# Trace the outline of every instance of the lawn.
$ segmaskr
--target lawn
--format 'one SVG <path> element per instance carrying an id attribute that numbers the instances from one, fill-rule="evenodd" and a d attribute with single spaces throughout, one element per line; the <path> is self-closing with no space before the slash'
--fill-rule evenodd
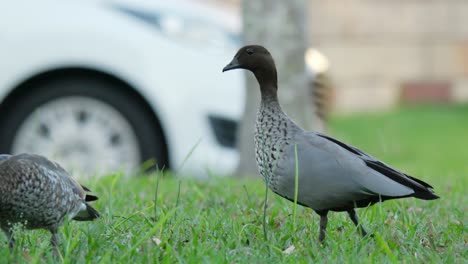
<path id="1" fill-rule="evenodd" d="M 385 113 L 333 117 L 330 124 L 330 133 L 346 142 L 350 143 L 400 169 L 433 185 L 442 199 L 431 201 L 411 199 L 392 201 L 358 210 L 361 222 L 374 237 L 362 239 L 345 213 L 330 213 L 327 238 L 323 245 L 317 242 L 319 217 L 309 208 L 298 207 L 295 217 L 293 204 L 269 192 L 267 224 L 268 239 L 265 240 L 262 223 L 263 217 L 264 183 L 259 179 L 211 178 L 205 181 L 174 177 L 155 173 L 149 177 L 124 178 L 118 175 L 111 175 L 85 183 L 101 197 L 95 204 L 104 217 L 96 222 L 68 222 L 60 229 L 61 249 L 64 263 L 328 263 L 468 263 L 466 224 L 468 173 L 468 105 L 449 106 L 421 106 Z M 5 236 L 0 235 L 0 263 L 45 263 L 53 260 L 49 244 L 49 234 L 44 231 L 19 231 L 17 235 L 17 248 L 12 254 L 7 249 Z"/>

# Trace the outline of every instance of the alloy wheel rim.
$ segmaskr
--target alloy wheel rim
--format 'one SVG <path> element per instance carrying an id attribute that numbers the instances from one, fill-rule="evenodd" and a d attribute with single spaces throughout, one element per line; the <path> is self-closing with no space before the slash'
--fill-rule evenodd
<path id="1" fill-rule="evenodd" d="M 84 176 L 97 176 L 120 172 L 129 173 L 137 168 L 141 160 L 138 139 L 130 123 L 118 110 L 106 103 L 96 99 L 80 96 L 70 96 L 53 100 L 41 106 L 30 114 L 19 127 L 12 145 L 13 154 L 26 153 L 36 153 L 57 161 L 70 172 Z"/>

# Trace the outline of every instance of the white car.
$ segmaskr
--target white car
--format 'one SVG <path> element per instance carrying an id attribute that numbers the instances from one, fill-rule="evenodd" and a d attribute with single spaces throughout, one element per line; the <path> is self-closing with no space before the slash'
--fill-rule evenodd
<path id="1" fill-rule="evenodd" d="M 39 153 L 57 161 L 70 170 L 91 176 L 103 175 L 120 170 L 133 171 L 149 159 L 157 160 L 157 167 L 175 170 L 182 175 L 230 174 L 237 167 L 238 153 L 235 148 L 235 130 L 244 106 L 244 82 L 242 73 L 222 75 L 221 70 L 237 48 L 235 19 L 219 10 L 214 10 L 192 1 L 73 1 L 50 0 L 32 1 L 15 0 L 1 3 L 0 11 L 0 153 Z"/>

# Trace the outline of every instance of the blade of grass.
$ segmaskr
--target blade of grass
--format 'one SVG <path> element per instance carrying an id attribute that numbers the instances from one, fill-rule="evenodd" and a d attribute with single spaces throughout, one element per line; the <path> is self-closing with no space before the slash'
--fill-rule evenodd
<path id="1" fill-rule="evenodd" d="M 266 223 L 267 225 L 266 220 L 267 206 L 268 192 L 269 188 L 268 187 L 268 180 L 266 180 L 265 187 L 266 185 L 265 191 L 264 204 L 263 221 L 263 228 L 265 241 L 268 241 L 267 228 Z"/>
<path id="2" fill-rule="evenodd" d="M 178 183 L 178 189 L 176 201 L 176 205 L 174 206 L 178 207 L 179 206 L 180 198 L 181 182 L 181 180 L 179 180 Z"/>
<path id="3" fill-rule="evenodd" d="M 295 185 L 294 198 L 293 217 L 293 232 L 297 231 L 296 230 L 296 218 L 297 208 L 298 190 L 298 176 L 299 168 L 298 163 L 297 144 L 294 145 L 295 159 Z"/>
<path id="4" fill-rule="evenodd" d="M 374 235 L 378 243 L 382 249 L 389 258 L 390 260 L 393 264 L 397 264 L 398 262 L 395 256 L 388 245 L 383 239 L 378 232 L 375 232 Z"/>
<path id="5" fill-rule="evenodd" d="M 154 211 L 154 218 L 156 221 L 157 217 L 157 202 L 159 189 L 160 177 L 160 172 L 156 173 L 156 185 L 155 189 L 154 204 L 153 213 Z"/>
<path id="6" fill-rule="evenodd" d="M 126 251 L 121 257 L 121 259 L 125 258 L 126 257 L 133 251 L 141 245 L 144 241 L 148 240 L 149 237 L 155 234 L 158 229 L 165 224 L 168 219 L 175 213 L 176 209 L 177 208 L 173 208 L 165 214 L 163 218 L 156 223 L 152 229 L 147 232 L 145 236 L 141 237 L 132 247 L 132 248 Z"/>
<path id="7" fill-rule="evenodd" d="M 175 208 L 176 209 L 178 208 L 180 199 L 180 194 L 181 184 L 181 180 L 179 180 L 178 183 L 178 188 L 176 201 Z M 174 219 L 177 219 L 177 209 L 175 213 L 174 215 Z"/>
<path id="8" fill-rule="evenodd" d="M 202 138 L 200 138 L 189 151 L 178 168 L 176 169 L 177 173 L 175 174 L 178 174 L 184 166 L 187 161 L 190 157 L 201 142 L 202 140 Z"/>

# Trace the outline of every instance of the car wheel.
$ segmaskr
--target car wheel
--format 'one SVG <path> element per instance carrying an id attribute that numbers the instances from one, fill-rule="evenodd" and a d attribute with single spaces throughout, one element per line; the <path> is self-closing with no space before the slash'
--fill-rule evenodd
<path id="1" fill-rule="evenodd" d="M 8 113 L 2 118 L 0 136 L 0 149 L 16 154 L 21 153 L 37 153 L 56 160 L 67 169 L 87 175 L 102 175 L 122 170 L 126 172 L 135 171 L 144 160 L 155 159 L 160 163 L 166 163 L 166 145 L 159 124 L 155 124 L 154 119 L 139 100 L 133 98 L 124 85 L 117 85 L 98 78 L 60 78 L 40 83 L 27 88 L 27 92 L 16 98 L 14 102 L 10 104 Z"/>

